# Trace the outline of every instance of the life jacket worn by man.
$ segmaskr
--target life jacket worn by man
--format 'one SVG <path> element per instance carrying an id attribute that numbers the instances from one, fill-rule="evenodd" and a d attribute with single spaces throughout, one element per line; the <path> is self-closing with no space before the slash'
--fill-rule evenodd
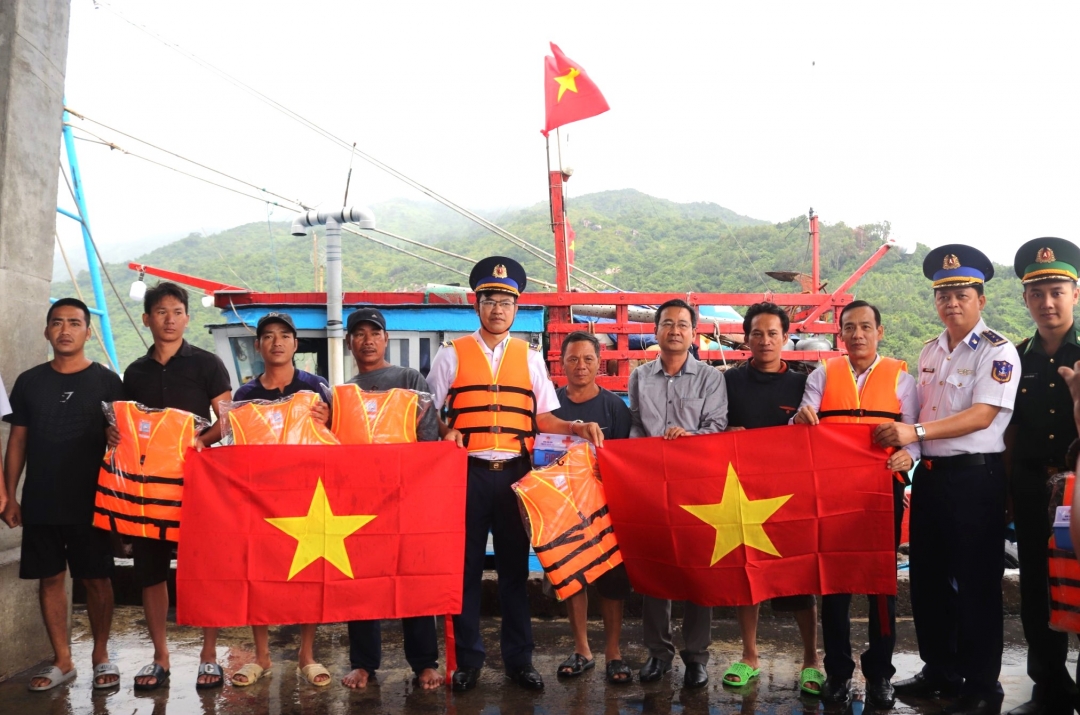
<path id="1" fill-rule="evenodd" d="M 194 445 L 196 436 L 209 425 L 206 421 L 186 411 L 171 408 L 151 409 L 131 401 L 112 402 L 106 414 L 122 436 L 120 444 L 106 453 L 99 475 L 93 520 L 95 527 L 134 536 L 178 542 L 183 488 L 183 473 L 186 451 Z"/>

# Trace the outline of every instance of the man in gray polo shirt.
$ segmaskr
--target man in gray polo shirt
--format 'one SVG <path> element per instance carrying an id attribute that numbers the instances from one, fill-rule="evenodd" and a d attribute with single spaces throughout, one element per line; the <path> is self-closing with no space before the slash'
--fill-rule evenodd
<path id="1" fill-rule="evenodd" d="M 661 351 L 658 358 L 636 368 L 630 376 L 628 388 L 632 421 L 630 437 L 662 437 L 671 440 L 688 435 L 721 432 L 726 428 L 728 403 L 725 383 L 718 371 L 694 358 L 689 351 L 694 342 L 697 319 L 696 311 L 683 300 L 673 299 L 660 306 L 655 313 L 655 334 Z M 671 669 L 675 652 L 671 631 L 671 601 L 643 596 L 643 636 L 650 655 L 638 674 L 642 683 L 658 680 Z M 686 666 L 684 685 L 690 688 L 704 687 L 708 682 L 707 666 L 711 639 L 711 608 L 684 601 L 683 629 L 685 648 L 680 654 Z"/>

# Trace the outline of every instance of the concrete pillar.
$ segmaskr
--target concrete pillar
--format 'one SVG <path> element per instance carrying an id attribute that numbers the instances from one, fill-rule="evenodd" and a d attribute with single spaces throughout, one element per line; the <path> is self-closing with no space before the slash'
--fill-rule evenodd
<path id="1" fill-rule="evenodd" d="M 50 291 L 55 230 L 62 112 L 70 8 L 68 0 L 0 0 L 0 372 L 9 391 L 19 373 L 47 359 L 47 345 L 43 339 L 44 316 Z M 11 530 L 0 523 L 0 633 L 4 634 L 0 654 L 0 681 L 52 655 L 37 604 L 37 583 L 18 579 L 21 530 Z M 7 427 L 0 431 L 6 447 Z"/>

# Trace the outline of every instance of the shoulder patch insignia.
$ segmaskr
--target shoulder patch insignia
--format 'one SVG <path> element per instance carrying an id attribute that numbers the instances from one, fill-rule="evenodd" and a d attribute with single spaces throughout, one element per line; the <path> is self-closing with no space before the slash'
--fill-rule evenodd
<path id="1" fill-rule="evenodd" d="M 444 341 L 441 343 L 441 347 L 448 348 L 453 347 L 453 342 L 451 341 Z"/>
<path id="2" fill-rule="evenodd" d="M 1018 349 L 1026 347 L 1029 342 L 1031 341 L 1031 337 L 1027 337 L 1020 342 L 1016 346 Z"/>
<path id="3" fill-rule="evenodd" d="M 1002 345 L 1008 342 L 1006 338 L 1003 337 L 991 330 L 987 329 L 980 334 L 987 339 L 994 347 Z"/>
<path id="4" fill-rule="evenodd" d="M 977 335 L 972 334 L 968 342 L 968 343 L 972 350 L 977 350 L 977 349 L 981 343 L 981 338 Z"/>
<path id="5" fill-rule="evenodd" d="M 938 340 L 938 339 L 937 335 L 923 342 L 924 345 L 928 345 Z"/>
<path id="6" fill-rule="evenodd" d="M 1011 380 L 1013 369 L 1013 365 L 1007 361 L 993 361 L 992 372 L 992 376 L 994 380 L 1002 384 L 1007 383 Z"/>

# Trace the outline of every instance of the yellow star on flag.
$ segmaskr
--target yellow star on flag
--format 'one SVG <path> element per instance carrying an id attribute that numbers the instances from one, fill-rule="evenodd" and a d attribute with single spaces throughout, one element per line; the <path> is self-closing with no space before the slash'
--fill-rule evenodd
<path id="1" fill-rule="evenodd" d="M 320 558 L 324 558 L 349 578 L 354 578 L 344 539 L 375 519 L 377 515 L 357 515 L 337 516 L 333 514 L 321 478 L 318 482 L 306 516 L 265 518 L 267 522 L 296 539 L 297 543 L 288 578 L 290 580 L 306 567 Z"/>
<path id="2" fill-rule="evenodd" d="M 564 93 L 568 90 L 576 93 L 578 92 L 575 79 L 581 72 L 575 68 L 571 68 L 565 75 L 557 76 L 552 79 L 559 84 L 559 91 L 557 97 L 557 102 L 561 101 Z"/>
<path id="3" fill-rule="evenodd" d="M 763 525 L 793 494 L 765 499 L 749 500 L 730 462 L 721 503 L 705 505 L 679 505 L 684 509 L 716 529 L 716 534 L 710 566 L 716 563 L 742 544 L 775 556 L 781 556 L 764 530 Z"/>

